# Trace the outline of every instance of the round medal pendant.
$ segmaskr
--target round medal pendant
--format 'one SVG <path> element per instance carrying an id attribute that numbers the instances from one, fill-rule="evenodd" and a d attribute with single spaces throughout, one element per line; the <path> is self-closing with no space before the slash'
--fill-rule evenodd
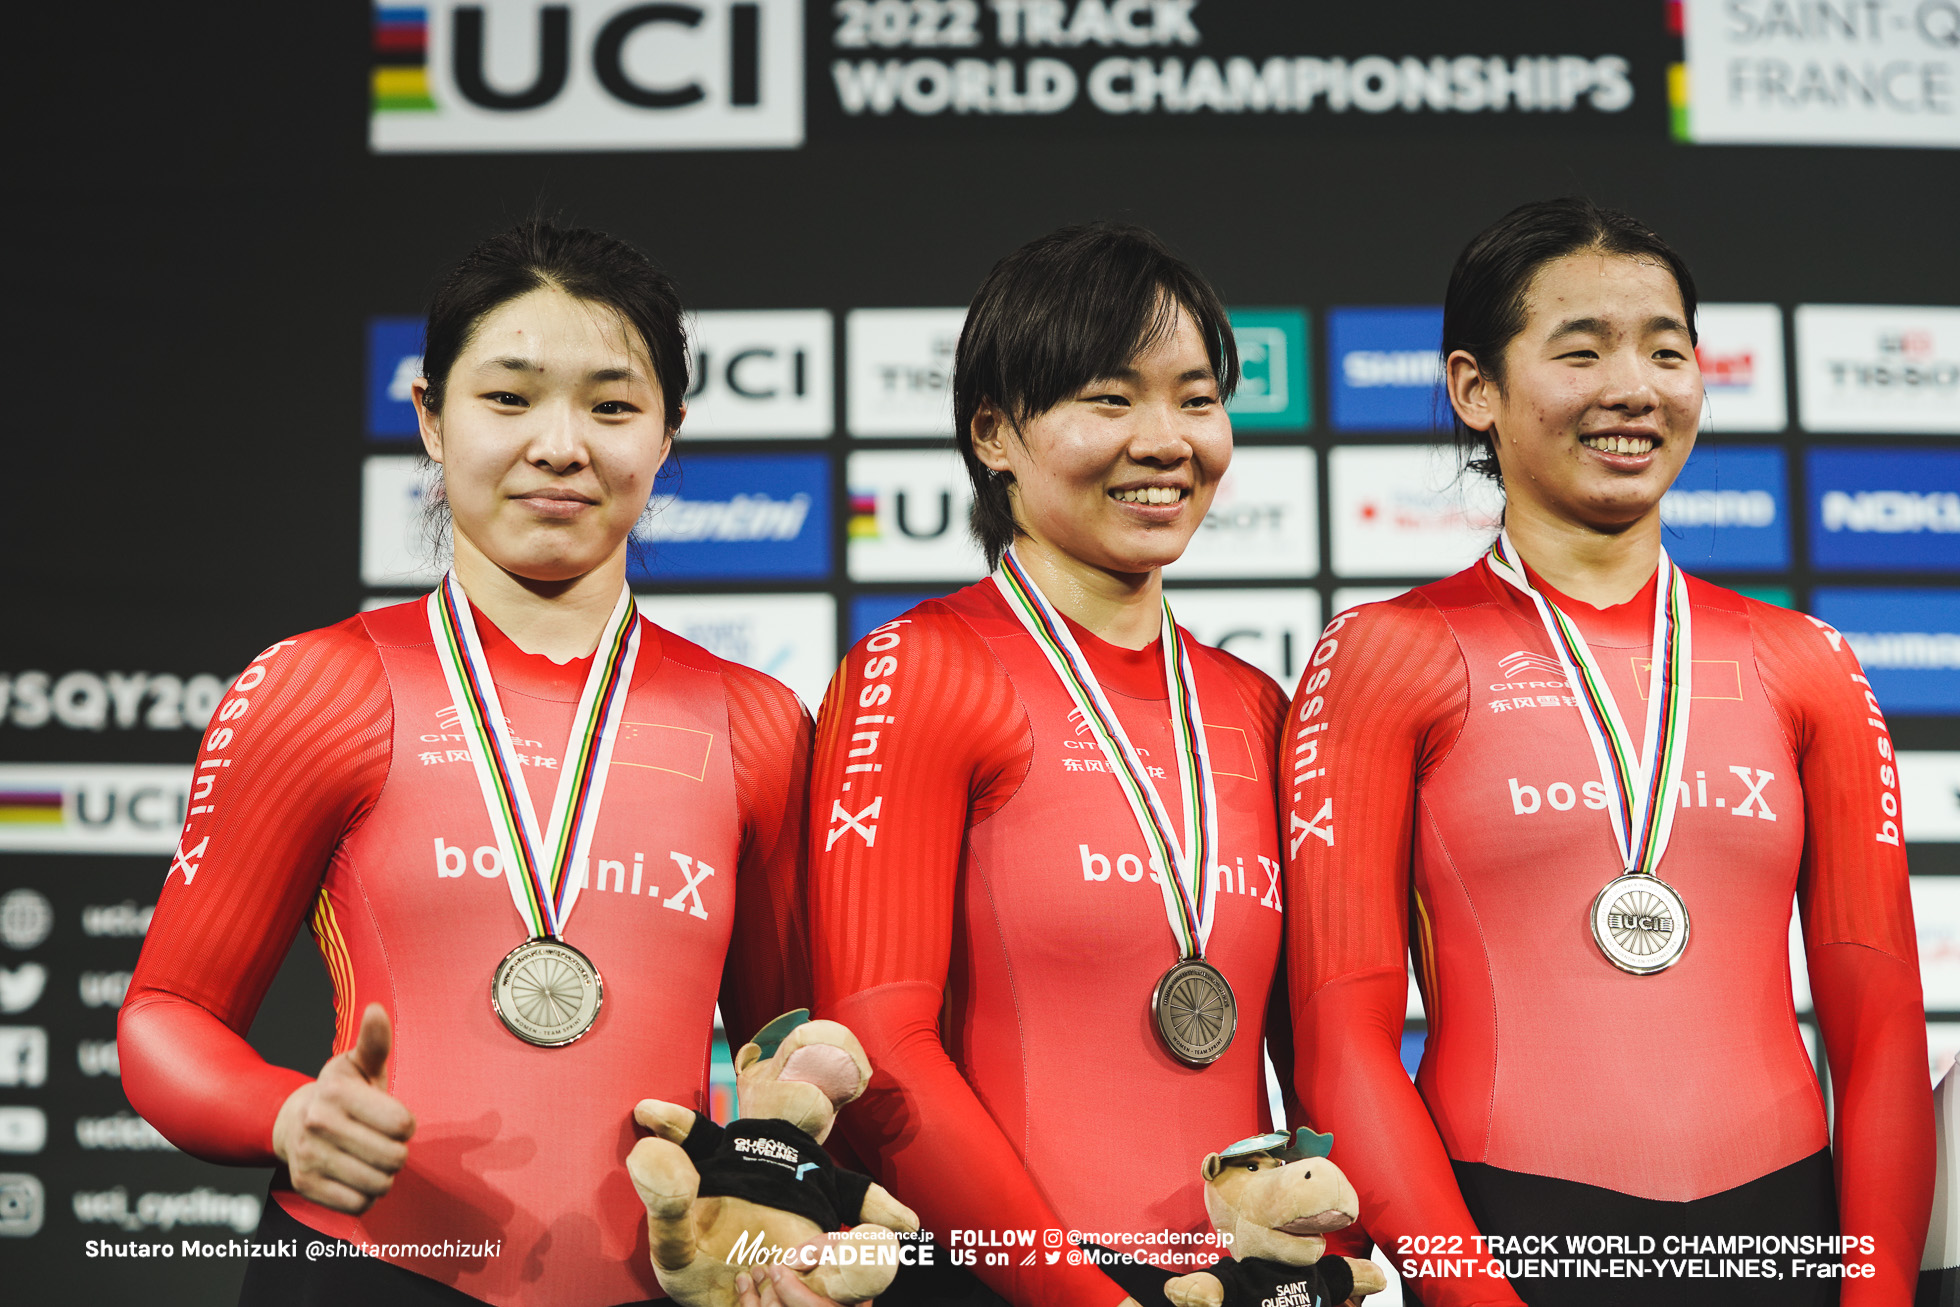
<path id="1" fill-rule="evenodd" d="M 569 1045 L 588 1032 L 596 1020 L 603 1001 L 603 981 L 595 966 L 584 954 L 555 938 L 533 938 L 513 949 L 500 963 L 493 977 L 491 996 L 492 1009 L 513 1035 L 541 1048 Z"/>
<path id="2" fill-rule="evenodd" d="M 1635 975 L 1653 974 L 1673 966 L 1683 955 L 1689 939 L 1690 921 L 1684 902 L 1676 890 L 1653 875 L 1628 873 L 1609 882 L 1596 897 L 1591 912 L 1592 931 L 1600 949 L 1615 967 Z"/>
<path id="3" fill-rule="evenodd" d="M 1203 1067 L 1215 1061 L 1230 1045 L 1236 1026 L 1236 1002 L 1227 979 L 1213 966 L 1201 959 L 1182 959 L 1164 974 L 1152 994 L 1152 1010 L 1160 1036 L 1173 1056 L 1190 1066 Z"/>

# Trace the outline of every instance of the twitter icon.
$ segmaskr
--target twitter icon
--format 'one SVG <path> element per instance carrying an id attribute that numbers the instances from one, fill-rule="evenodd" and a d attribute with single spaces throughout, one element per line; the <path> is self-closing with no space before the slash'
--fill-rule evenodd
<path id="1" fill-rule="evenodd" d="M 38 1001 L 44 991 L 48 972 L 38 963 L 27 963 L 14 969 L 0 968 L 0 1013 L 15 1014 L 27 1011 Z"/>

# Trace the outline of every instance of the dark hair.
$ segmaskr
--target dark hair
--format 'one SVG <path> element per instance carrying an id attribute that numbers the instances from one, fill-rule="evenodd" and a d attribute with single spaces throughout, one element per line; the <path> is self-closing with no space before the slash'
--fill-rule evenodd
<path id="1" fill-rule="evenodd" d="M 1097 379 L 1111 377 L 1175 326 L 1180 311 L 1194 319 L 1223 398 L 1229 398 L 1239 379 L 1238 353 L 1227 314 L 1215 291 L 1201 274 L 1177 257 L 1151 232 L 1133 225 L 1098 223 L 1066 227 L 1026 244 L 996 264 L 971 302 L 957 347 L 953 381 L 955 439 L 975 489 L 971 529 L 992 568 L 1020 532 L 1013 518 L 1007 478 L 992 474 L 973 449 L 972 422 L 983 402 L 1000 410 L 1017 429 Z"/>
<path id="2" fill-rule="evenodd" d="M 539 288 L 557 288 L 577 299 L 613 308 L 642 338 L 664 398 L 666 426 L 676 427 L 689 385 L 689 360 L 680 299 L 672 281 L 635 248 L 609 235 L 590 229 L 560 227 L 535 219 L 484 240 L 451 271 L 431 301 L 425 332 L 423 367 L 428 384 L 424 404 L 429 413 L 441 412 L 448 374 L 485 317 L 504 304 Z"/>
<path id="3" fill-rule="evenodd" d="M 1580 197 L 1562 197 L 1517 207 L 1468 242 L 1453 268 L 1445 297 L 1441 349 L 1444 361 L 1457 349 L 1471 353 L 1485 377 L 1502 384 L 1504 349 L 1524 329 L 1527 314 L 1526 297 L 1536 273 L 1549 262 L 1574 253 L 1587 252 L 1650 259 L 1664 264 L 1673 276 L 1682 299 L 1691 341 L 1695 340 L 1696 287 L 1686 263 L 1659 235 L 1629 216 Z M 1453 431 L 1465 470 L 1502 481 L 1490 435 L 1470 429 L 1451 408 Z"/>

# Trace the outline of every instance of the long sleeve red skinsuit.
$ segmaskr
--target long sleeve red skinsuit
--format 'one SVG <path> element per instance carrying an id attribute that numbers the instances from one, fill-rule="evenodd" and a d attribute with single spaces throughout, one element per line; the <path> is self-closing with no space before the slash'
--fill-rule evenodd
<path id="1" fill-rule="evenodd" d="M 944 1241 L 955 1231 L 1077 1230 L 1089 1237 L 1208 1230 L 1197 1171 L 1202 1156 L 1267 1127 L 1259 1035 L 1282 945 L 1278 852 L 1270 790 L 1282 695 L 1269 679 L 1224 653 L 1193 646 L 1202 709 L 1220 795 L 1220 883 L 1208 957 L 1225 972 L 1238 998 L 1239 1034 L 1220 1061 L 1200 1071 L 1171 1060 L 1150 1025 L 1149 992 L 1177 954 L 1140 831 L 1061 685 L 989 581 L 918 608 L 862 640 L 842 665 L 821 710 L 812 776 L 812 957 L 820 1012 L 852 1027 L 875 1065 L 871 1090 L 839 1122 L 868 1168 Z M 1160 649 L 1120 650 L 1075 627 L 1076 637 L 1173 813 L 1179 804 Z M 1015 1304 L 1108 1307 L 1125 1296 L 1098 1268 L 1068 1262 L 976 1268 L 981 1280 Z M 1198 1245 L 1189 1270 L 1214 1258 L 1217 1248 Z M 1285 1047 L 1284 1017 L 1268 1036 Z"/>
<path id="2" fill-rule="evenodd" d="M 808 997 L 800 876 L 809 717 L 786 688 L 645 623 L 584 888 L 565 933 L 601 970 L 606 1000 L 592 1032 L 566 1048 L 533 1049 L 501 1028 L 489 1006 L 488 981 L 500 957 L 524 939 L 419 602 L 375 611 L 272 646 L 231 685 L 199 749 L 190 814 L 119 1020 L 119 1053 L 130 1102 L 174 1144 L 209 1161 L 267 1166 L 278 1108 L 309 1074 L 266 1064 L 243 1037 L 300 924 L 309 920 L 335 985 L 336 1053 L 349 1048 L 366 1004 L 382 1002 L 395 1025 L 388 1088 L 418 1116 L 418 1130 L 393 1191 L 357 1219 L 314 1206 L 275 1180 L 275 1198 L 305 1225 L 355 1241 L 503 1239 L 506 1253 L 484 1261 L 397 1262 L 491 1302 L 611 1303 L 657 1293 L 646 1257 L 643 1211 L 623 1172 L 633 1102 L 648 1095 L 702 1106 L 716 995 L 735 1039 Z M 520 651 L 479 614 L 478 625 L 535 805 L 548 811 L 588 657 L 562 665 Z M 547 1296 L 524 1272 L 532 1259 L 546 1267 Z"/>
<path id="3" fill-rule="evenodd" d="M 1891 741 L 1856 659 L 1829 627 L 1690 578 L 1696 685 L 1678 815 L 1660 875 L 1683 894 L 1694 934 L 1679 964 L 1650 977 L 1616 972 L 1591 941 L 1586 905 L 1619 870 L 1597 768 L 1569 687 L 1530 602 L 1480 564 L 1457 576 L 1331 622 L 1292 707 L 1281 796 L 1289 843 L 1289 952 L 1302 1098 L 1359 1192 L 1365 1225 L 1400 1265 L 1419 1236 L 1467 1250 L 1476 1230 L 1452 1165 L 1573 1181 L 1657 1202 L 1690 1203 L 1815 1157 L 1831 1140 L 1793 1008 L 1786 961 L 1790 901 L 1801 908 L 1811 984 L 1835 1087 L 1835 1159 L 1840 1230 L 1874 1238 L 1873 1277 L 1844 1280 L 1843 1307 L 1909 1304 L 1930 1205 L 1933 1153 L 1920 990 Z M 1653 582 L 1633 602 L 1603 611 L 1539 588 L 1581 627 L 1632 730 L 1642 730 Z M 1480 1275 L 1415 1285 L 1428 1307 L 1518 1302 L 1508 1282 Z M 1398 1060 L 1410 951 L 1431 1027 L 1415 1085 Z M 1657 1105 L 1629 1142 L 1627 1106 Z"/>

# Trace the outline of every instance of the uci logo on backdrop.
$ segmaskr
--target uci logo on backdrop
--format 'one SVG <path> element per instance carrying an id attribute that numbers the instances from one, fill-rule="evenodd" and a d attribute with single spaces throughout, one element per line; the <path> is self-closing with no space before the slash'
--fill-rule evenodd
<path id="1" fill-rule="evenodd" d="M 375 7 L 370 145 L 375 152 L 573 149 L 797 148 L 804 141 L 801 0 L 698 0 L 694 3 L 633 3 L 629 0 L 485 0 L 481 3 Z"/>

